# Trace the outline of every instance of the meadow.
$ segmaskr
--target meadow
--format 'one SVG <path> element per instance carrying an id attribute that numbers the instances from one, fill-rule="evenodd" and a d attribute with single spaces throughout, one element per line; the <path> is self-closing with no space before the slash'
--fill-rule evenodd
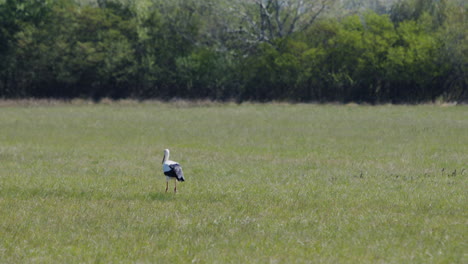
<path id="1" fill-rule="evenodd" d="M 468 106 L 414 105 L 385 105 L 379 106 L 294 104 L 229 104 L 176 102 L 172 103 L 119 101 L 107 103 L 1 103 L 0 108 L 0 263 L 468 263 L 468 176 Z M 164 193 L 165 179 L 160 169 L 164 148 L 171 149 L 171 158 L 183 165 L 186 181 L 178 185 L 178 193 Z"/>

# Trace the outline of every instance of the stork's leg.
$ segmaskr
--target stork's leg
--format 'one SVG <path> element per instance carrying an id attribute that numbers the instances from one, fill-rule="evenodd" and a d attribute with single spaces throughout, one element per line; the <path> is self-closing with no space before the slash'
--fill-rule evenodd
<path id="1" fill-rule="evenodd" d="M 165 191 L 167 194 L 168 188 L 168 181 L 166 181 L 166 187 Z"/>
<path id="2" fill-rule="evenodd" d="M 176 185 L 177 181 L 178 180 L 174 180 L 175 186 L 174 191 L 176 194 L 177 190 L 177 186 L 176 188 L 177 183 Z"/>

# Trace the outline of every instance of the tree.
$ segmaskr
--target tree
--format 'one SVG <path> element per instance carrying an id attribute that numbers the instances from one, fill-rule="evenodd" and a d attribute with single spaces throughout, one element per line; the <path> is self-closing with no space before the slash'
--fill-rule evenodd
<path id="1" fill-rule="evenodd" d="M 400 23 L 397 29 L 399 38 L 398 44 L 390 48 L 387 61 L 385 65 L 385 69 L 387 73 L 387 79 L 392 83 L 388 90 L 388 95 L 393 101 L 406 100 L 410 97 L 414 102 L 434 100 L 441 92 L 439 80 L 445 73 L 444 68 L 437 64 L 437 51 L 440 47 L 440 43 L 427 29 L 431 23 L 431 17 L 426 13 L 417 21 L 409 20 Z"/>
<path id="2" fill-rule="evenodd" d="M 51 11 L 51 1 L 44 0 L 40 1 L 26 0 L 19 1 L 7 0 L 0 4 L 0 95 L 21 96 L 26 92 L 19 89 L 17 84 L 26 81 L 14 70 L 17 63 L 23 63 L 14 56 L 17 48 L 15 44 L 17 36 L 22 30 L 31 31 L 35 25 L 42 25 L 48 21 Z"/>
<path id="3" fill-rule="evenodd" d="M 140 33 L 137 48 L 137 57 L 140 67 L 138 71 L 138 80 L 144 84 L 142 88 L 142 96 L 159 97 L 174 97 L 182 93 L 177 84 L 177 58 L 188 56 L 194 49 L 198 33 L 197 15 L 187 8 L 175 6 L 170 3 L 164 3 L 150 9 L 147 15 L 143 18 L 139 27 Z"/>
<path id="4" fill-rule="evenodd" d="M 439 68 L 446 69 L 447 75 L 442 85 L 444 89 L 440 99 L 452 101 L 468 101 L 468 33 L 466 29 L 468 24 L 468 6 L 462 2 L 458 3 L 454 2 L 447 6 L 446 13 L 447 18 L 439 29 L 436 36 L 438 40 L 442 43 L 439 52 L 436 62 Z"/>

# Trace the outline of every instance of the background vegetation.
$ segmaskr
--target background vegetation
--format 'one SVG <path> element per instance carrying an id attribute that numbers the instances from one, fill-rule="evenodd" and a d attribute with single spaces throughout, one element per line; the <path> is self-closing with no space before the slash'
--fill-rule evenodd
<path id="1" fill-rule="evenodd" d="M 368 263 L 467 263 L 467 243 L 468 133 L 467 106 L 374 106 L 287 104 L 216 104 L 200 105 L 122 102 L 115 104 L 97 104 L 11 105 L 0 108 L 0 262 L 5 263 Z M 171 147 L 172 157 L 183 165 L 187 181 L 178 185 L 178 194 L 164 193 L 165 181 L 161 166 L 162 149 Z"/>
<path id="2" fill-rule="evenodd" d="M 461 0 L 401 0 L 389 1 L 367 0 L 316 0 L 310 1 L 280 0 L 208 0 L 204 1 L 188 0 L 167 1 L 163 0 L 1 0 L 0 5 L 0 97 L 15 98 L 21 97 L 92 98 L 170 98 L 267 101 L 272 100 L 307 101 L 350 101 L 375 103 L 388 102 L 466 101 L 468 97 L 468 64 L 467 3 Z"/>

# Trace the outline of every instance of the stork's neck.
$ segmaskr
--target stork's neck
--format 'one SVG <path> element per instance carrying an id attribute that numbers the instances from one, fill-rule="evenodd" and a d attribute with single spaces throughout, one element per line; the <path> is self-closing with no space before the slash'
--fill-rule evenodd
<path id="1" fill-rule="evenodd" d="M 165 151 L 162 163 L 167 162 L 165 161 L 169 160 L 169 154 L 170 156 L 169 151 Z"/>

